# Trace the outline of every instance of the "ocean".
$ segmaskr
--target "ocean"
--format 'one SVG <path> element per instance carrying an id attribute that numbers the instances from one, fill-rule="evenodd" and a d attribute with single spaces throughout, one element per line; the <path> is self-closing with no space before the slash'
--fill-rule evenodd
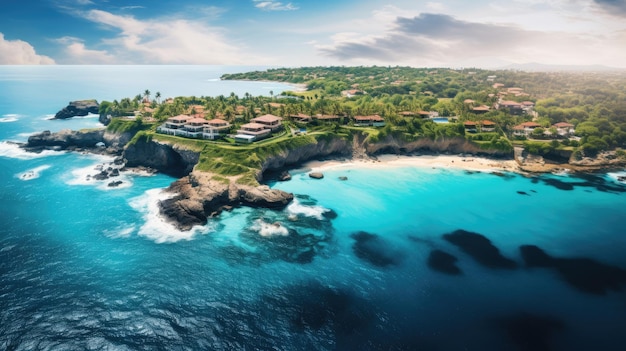
<path id="1" fill-rule="evenodd" d="M 218 66 L 59 66 L 41 67 L 0 66 L 0 79 L 0 350 L 623 350 L 626 339 L 626 234 L 624 230 L 626 186 L 617 180 L 618 173 L 527 176 L 515 174 L 414 167 L 368 168 L 358 166 L 325 170 L 323 179 L 310 179 L 305 168 L 292 170 L 293 180 L 267 183 L 272 187 L 295 193 L 296 199 L 283 211 L 237 208 L 189 232 L 179 232 L 159 218 L 156 203 L 174 178 L 161 174 L 122 173 L 118 188 L 86 177 L 112 161 L 111 157 L 62 152 L 26 153 L 8 141 L 25 141 L 33 131 L 99 127 L 96 115 L 60 121 L 49 118 L 71 100 L 95 98 L 100 101 L 133 97 L 147 89 L 164 97 L 184 95 L 206 96 L 278 93 L 291 87 L 281 83 L 219 81 L 220 74 L 263 68 Z"/>

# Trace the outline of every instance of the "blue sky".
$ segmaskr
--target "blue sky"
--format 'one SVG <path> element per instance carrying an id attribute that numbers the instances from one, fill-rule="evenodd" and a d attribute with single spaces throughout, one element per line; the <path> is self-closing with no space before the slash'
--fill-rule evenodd
<path id="1" fill-rule="evenodd" d="M 626 0 L 510 0 L 506 1 L 464 0 L 423 1 L 411 0 L 376 1 L 372 0 L 296 0 L 290 1 L 234 0 L 4 0 L 0 2 L 0 64 L 246 64 L 292 66 L 315 65 L 397 65 L 447 67 L 475 66 L 488 68 L 505 66 L 512 63 L 538 62 L 548 64 L 590 65 L 595 64 L 626 68 Z"/>

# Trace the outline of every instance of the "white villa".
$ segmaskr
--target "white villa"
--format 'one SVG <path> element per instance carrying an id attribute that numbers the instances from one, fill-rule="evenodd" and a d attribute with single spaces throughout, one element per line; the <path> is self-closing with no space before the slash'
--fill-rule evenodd
<path id="1" fill-rule="evenodd" d="M 185 115 L 178 115 L 167 119 L 166 122 L 157 128 L 157 132 L 164 134 L 192 138 L 205 139 L 214 140 L 226 134 L 230 128 L 230 124 L 226 121 L 219 119 L 207 120 L 202 118 Z"/>
<path id="2" fill-rule="evenodd" d="M 239 130 L 237 130 L 237 133 L 234 138 L 236 142 L 249 143 L 266 137 L 271 134 L 271 129 L 262 124 L 258 123 L 246 123 L 248 124 L 243 124 Z"/>

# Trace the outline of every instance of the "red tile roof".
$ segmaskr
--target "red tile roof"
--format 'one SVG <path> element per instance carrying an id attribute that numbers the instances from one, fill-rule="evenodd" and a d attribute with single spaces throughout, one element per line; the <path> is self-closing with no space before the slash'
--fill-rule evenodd
<path id="1" fill-rule="evenodd" d="M 477 122 L 471 121 L 465 121 L 464 124 L 464 126 L 476 126 L 477 124 Z"/>
<path id="2" fill-rule="evenodd" d="M 480 122 L 482 123 L 481 124 L 485 126 L 486 125 L 495 125 L 496 123 L 492 121 L 488 120 L 484 120 Z"/>
<path id="3" fill-rule="evenodd" d="M 282 117 L 276 116 L 271 114 L 267 114 L 252 119 L 253 122 L 260 122 L 271 123 L 282 120 Z"/>
<path id="4" fill-rule="evenodd" d="M 354 119 L 357 121 L 384 121 L 384 120 L 381 116 L 377 115 L 372 115 L 368 116 L 354 116 Z"/>
<path id="5" fill-rule="evenodd" d="M 574 127 L 574 125 L 566 122 L 559 122 L 553 125 L 553 126 L 557 128 L 561 128 Z"/>

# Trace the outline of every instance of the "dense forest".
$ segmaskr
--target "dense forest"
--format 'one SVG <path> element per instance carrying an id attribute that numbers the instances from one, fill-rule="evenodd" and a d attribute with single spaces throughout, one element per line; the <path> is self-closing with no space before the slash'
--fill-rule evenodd
<path id="1" fill-rule="evenodd" d="M 207 118 L 224 118 L 236 126 L 262 114 L 270 113 L 287 118 L 300 114 L 314 117 L 307 128 L 351 128 L 353 116 L 377 114 L 384 118 L 386 125 L 375 130 L 368 130 L 373 141 L 392 133 L 408 139 L 462 136 L 488 147 L 511 149 L 513 145 L 525 145 L 531 152 L 544 153 L 560 148 L 575 150 L 581 155 L 593 155 L 600 151 L 626 147 L 626 73 L 556 72 L 550 73 L 469 69 L 456 70 L 439 68 L 375 67 L 319 67 L 285 68 L 225 75 L 221 79 L 244 80 L 268 80 L 300 84 L 305 88 L 268 96 L 235 95 L 211 97 L 179 97 L 162 101 L 158 92 L 152 100 L 148 90 L 132 99 L 101 103 L 101 112 L 114 116 L 127 115 L 139 110 L 141 116 L 150 118 L 158 122 L 175 115 L 201 113 Z M 486 120 L 495 122 L 495 129 L 484 133 L 480 130 L 469 133 L 464 123 L 470 121 L 481 123 Z M 521 135 L 514 133 L 515 126 L 531 121 L 540 125 L 531 134 Z M 566 121 L 574 126 L 575 134 L 563 136 L 556 133 L 554 124 Z M 532 104 L 534 108 L 521 111 L 498 107 L 503 101 Z M 432 116 L 446 117 L 451 123 L 434 123 Z M 331 122 L 314 116 L 337 116 Z M 431 118 L 424 118 L 429 112 Z"/>

